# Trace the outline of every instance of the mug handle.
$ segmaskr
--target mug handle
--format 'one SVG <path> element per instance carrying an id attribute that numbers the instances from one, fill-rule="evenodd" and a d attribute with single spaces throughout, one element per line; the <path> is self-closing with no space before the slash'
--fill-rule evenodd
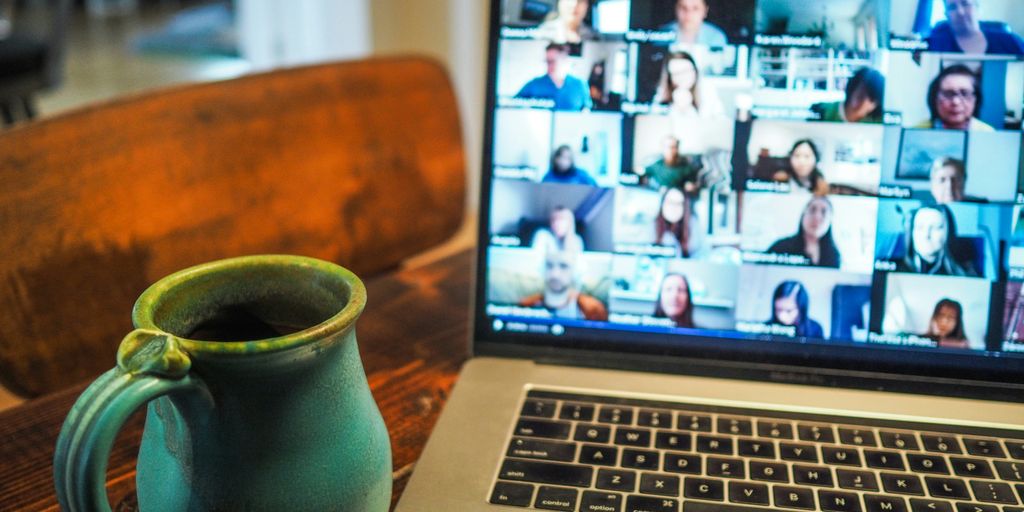
<path id="1" fill-rule="evenodd" d="M 198 390 L 208 398 L 209 394 L 204 384 L 189 373 L 191 362 L 187 354 L 180 349 L 178 339 L 168 333 L 147 329 L 136 329 L 127 335 L 119 346 L 116 367 L 103 374 L 87 388 L 72 407 L 59 435 L 54 458 L 54 482 L 61 509 L 70 512 L 107 512 L 111 510 L 106 491 L 106 474 L 111 447 L 122 425 L 134 411 L 151 400 L 172 393 Z"/>

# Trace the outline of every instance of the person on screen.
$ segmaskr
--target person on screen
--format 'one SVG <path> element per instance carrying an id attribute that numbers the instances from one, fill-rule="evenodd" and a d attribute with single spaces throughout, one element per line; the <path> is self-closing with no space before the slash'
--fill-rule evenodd
<path id="1" fill-rule="evenodd" d="M 668 273 L 661 281 L 654 314 L 655 318 L 667 318 L 673 321 L 677 327 L 694 328 L 692 295 L 688 281 L 684 275 L 676 273 Z"/>
<path id="2" fill-rule="evenodd" d="M 822 172 L 817 168 L 820 160 L 820 153 L 814 142 L 808 139 L 801 139 L 794 143 L 788 155 L 788 165 L 774 174 L 775 181 L 790 183 L 793 191 L 804 190 L 816 195 L 824 195 L 828 193 L 829 187 Z"/>
<path id="3" fill-rule="evenodd" d="M 728 44 L 727 37 L 723 30 L 706 20 L 709 12 L 709 8 L 706 0 L 675 0 L 675 20 L 660 27 L 660 31 L 675 32 L 677 44 L 695 44 L 710 47 L 723 47 Z"/>
<path id="4" fill-rule="evenodd" d="M 694 257 L 699 249 L 698 229 L 695 229 L 696 219 L 692 212 L 686 195 L 680 188 L 666 188 L 661 195 L 658 212 L 655 221 L 655 234 L 654 245 L 674 248 L 675 257 Z"/>
<path id="5" fill-rule="evenodd" d="M 965 197 L 966 168 L 963 161 L 952 157 L 944 157 L 934 161 L 930 173 L 930 188 L 933 200 L 939 204 L 943 204 L 964 201 Z"/>
<path id="6" fill-rule="evenodd" d="M 697 178 L 702 166 L 699 158 L 691 158 L 680 154 L 680 142 L 677 137 L 670 135 L 664 139 L 663 153 L 658 160 L 644 168 L 644 178 L 652 185 L 656 187 L 679 188 L 690 194 L 697 191 Z"/>
<path id="7" fill-rule="evenodd" d="M 830 201 L 824 196 L 818 196 L 813 198 L 808 202 L 803 211 L 797 233 L 793 235 L 774 242 L 768 249 L 767 253 L 794 255 L 806 257 L 810 261 L 811 265 L 823 267 L 840 268 L 841 257 L 832 235 L 833 207 Z"/>
<path id="8" fill-rule="evenodd" d="M 519 306 L 533 308 L 542 307 L 550 311 L 554 317 L 600 321 L 607 321 L 608 317 L 607 307 L 598 299 L 582 292 L 577 288 L 579 259 L 582 253 L 570 251 L 556 251 L 547 251 L 544 258 L 544 290 L 540 293 L 526 297 L 520 301 Z"/>
<path id="9" fill-rule="evenodd" d="M 553 208 L 549 216 L 549 228 L 539 228 L 534 235 L 531 244 L 533 248 L 542 250 L 545 254 L 551 251 L 567 251 L 582 252 L 584 248 L 584 241 L 576 231 L 576 218 L 572 210 L 560 205 Z"/>
<path id="10" fill-rule="evenodd" d="M 1024 55 L 1024 39 L 1012 32 L 1006 24 L 982 24 L 980 17 L 980 5 L 983 0 L 944 0 L 946 20 L 935 25 L 926 39 L 929 51 L 974 54 L 995 54 Z"/>
<path id="11" fill-rule="evenodd" d="M 567 145 L 562 145 L 555 150 L 551 157 L 549 170 L 541 180 L 545 183 L 572 184 L 596 186 L 596 182 L 587 171 L 581 169 L 575 165 L 573 150 Z"/>
<path id="12" fill-rule="evenodd" d="M 923 336 L 937 342 L 939 347 L 943 348 L 970 349 L 963 325 L 963 309 L 960 303 L 951 299 L 945 298 L 937 302 L 930 320 L 928 330 Z"/>
<path id="13" fill-rule="evenodd" d="M 700 73 L 693 54 L 683 51 L 669 53 L 665 58 L 659 85 L 655 95 L 657 103 L 671 106 L 671 113 L 680 116 L 690 117 L 697 116 L 706 117 L 722 115 L 723 110 L 719 101 L 711 94 L 699 95 L 699 87 Z"/>
<path id="14" fill-rule="evenodd" d="M 557 7 L 548 19 L 538 27 L 536 35 L 537 39 L 546 39 L 558 43 L 569 43 L 576 44 L 586 40 L 592 40 L 596 38 L 595 32 L 585 22 L 590 6 L 590 0 L 558 0 Z"/>
<path id="15" fill-rule="evenodd" d="M 929 86 L 927 97 L 931 118 L 916 125 L 917 128 L 928 128 L 994 132 L 993 127 L 975 117 L 983 104 L 979 76 L 967 66 L 960 64 L 954 64 L 942 70 Z"/>
<path id="16" fill-rule="evenodd" d="M 777 286 L 773 294 L 771 324 L 795 328 L 794 337 L 824 338 L 824 333 L 820 324 L 808 316 L 809 303 L 809 296 L 803 284 L 797 281 L 784 281 Z"/>
<path id="17" fill-rule="evenodd" d="M 545 52 L 546 74 L 531 80 L 521 88 L 515 97 L 526 99 L 543 99 L 554 100 L 554 109 L 559 110 L 577 111 L 591 108 L 592 104 L 587 84 L 583 80 L 568 74 L 571 64 L 569 60 L 569 46 L 562 44 L 551 43 L 546 47 Z"/>
<path id="18" fill-rule="evenodd" d="M 845 90 L 845 98 L 842 102 L 818 103 L 811 106 L 811 111 L 817 113 L 820 121 L 843 122 L 881 123 L 883 119 L 883 106 L 884 100 L 885 78 L 878 70 L 868 67 L 863 67 L 856 71 L 848 81 Z"/>
<path id="19" fill-rule="evenodd" d="M 908 272 L 935 275 L 979 277 L 978 273 L 970 259 L 955 249 L 958 240 L 953 215 L 948 206 L 939 204 L 920 207 L 912 213 L 907 239 L 908 246 L 905 257 L 896 264 L 897 272 Z"/>

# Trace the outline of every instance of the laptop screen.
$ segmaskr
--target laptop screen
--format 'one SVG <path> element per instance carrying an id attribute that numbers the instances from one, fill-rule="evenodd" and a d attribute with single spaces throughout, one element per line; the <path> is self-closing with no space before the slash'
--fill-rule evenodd
<path id="1" fill-rule="evenodd" d="M 1017 0 L 501 0 L 493 2 L 491 51 L 476 332 L 478 340 L 523 346 L 564 347 L 889 371 L 1019 382 L 1024 370 L 1024 179 L 1022 124 L 1024 115 L 1024 14 Z"/>

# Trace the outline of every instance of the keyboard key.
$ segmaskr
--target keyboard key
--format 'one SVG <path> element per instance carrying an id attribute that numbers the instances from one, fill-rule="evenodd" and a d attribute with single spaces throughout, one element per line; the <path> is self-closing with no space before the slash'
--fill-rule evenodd
<path id="1" fill-rule="evenodd" d="M 657 470 L 659 463 L 659 453 L 651 451 L 627 449 L 623 451 L 622 457 L 621 466 L 626 468 L 639 469 Z"/>
<path id="2" fill-rule="evenodd" d="M 529 507 L 533 497 L 534 485 L 508 482 L 497 482 L 494 487 L 489 502 L 493 504 L 522 507 Z"/>
<path id="3" fill-rule="evenodd" d="M 924 491 L 921 482 L 918 476 L 909 474 L 881 473 L 880 476 L 884 490 L 889 493 L 915 495 L 924 496 Z"/>
<path id="4" fill-rule="evenodd" d="M 576 447 L 575 443 L 565 443 L 524 438 L 513 438 L 507 452 L 507 456 L 514 457 L 558 461 L 567 462 L 571 462 L 575 459 Z"/>
<path id="5" fill-rule="evenodd" d="M 999 461 L 995 461 L 994 464 L 1000 479 L 1009 481 L 1024 482 L 1024 463 Z"/>
<path id="6" fill-rule="evenodd" d="M 781 508 L 815 510 L 815 501 L 813 492 L 809 489 L 803 488 L 779 486 L 775 486 L 773 490 L 775 505 Z"/>
<path id="7" fill-rule="evenodd" d="M 555 439 L 568 439 L 571 425 L 570 423 L 548 421 L 542 420 L 521 419 L 517 423 L 514 434 L 518 436 L 522 436 L 537 437 Z"/>
<path id="8" fill-rule="evenodd" d="M 1006 506 L 1002 508 L 1003 512 L 1024 512 L 1024 507 Z"/>
<path id="9" fill-rule="evenodd" d="M 552 400 L 527 399 L 522 407 L 520 415 L 525 416 L 544 418 L 554 418 L 557 403 Z"/>
<path id="10" fill-rule="evenodd" d="M 951 436 L 946 436 L 926 435 L 922 434 L 921 437 L 923 446 L 927 451 L 950 454 L 961 454 L 962 451 L 956 438 Z"/>
<path id="11" fill-rule="evenodd" d="M 717 433 L 734 435 L 749 436 L 753 434 L 753 429 L 751 420 L 745 419 L 720 417 L 717 421 Z"/>
<path id="12" fill-rule="evenodd" d="M 589 467 L 547 462 L 516 460 L 504 460 L 499 475 L 499 479 L 572 486 L 585 487 L 589 486 L 593 475 L 593 469 Z"/>
<path id="13" fill-rule="evenodd" d="M 797 428 L 800 441 L 828 443 L 835 443 L 835 436 L 832 426 L 822 425 L 798 424 Z"/>
<path id="14" fill-rule="evenodd" d="M 627 497 L 625 512 L 678 512 L 679 508 L 678 501 L 673 499 L 633 495 Z"/>
<path id="15" fill-rule="evenodd" d="M 702 474 L 702 463 L 700 455 L 689 455 L 666 453 L 664 456 L 664 463 L 663 470 L 676 473 L 693 474 Z"/>
<path id="16" fill-rule="evenodd" d="M 879 489 L 877 479 L 874 472 L 844 469 L 836 469 L 836 475 L 839 487 L 845 489 L 857 490 L 878 491 Z"/>
<path id="17" fill-rule="evenodd" d="M 823 446 L 821 449 L 824 463 L 836 465 L 861 466 L 861 459 L 858 450 L 854 448 L 844 447 L 837 447 Z"/>
<path id="18" fill-rule="evenodd" d="M 861 512 L 860 500 L 857 494 L 844 492 L 819 490 L 818 494 L 821 510 L 828 512 Z"/>
<path id="19" fill-rule="evenodd" d="M 688 433 L 678 433 L 663 431 L 658 431 L 655 437 L 655 447 L 661 449 L 681 451 L 690 451 L 692 448 L 692 435 Z"/>
<path id="20" fill-rule="evenodd" d="M 817 451 L 813 445 L 809 445 L 790 443 L 780 443 L 779 448 L 780 458 L 784 460 L 817 463 L 819 462 Z"/>
<path id="21" fill-rule="evenodd" d="M 940 498 L 959 499 L 970 500 L 970 495 L 963 480 L 937 477 L 925 477 L 925 482 L 930 496 Z"/>
<path id="22" fill-rule="evenodd" d="M 606 423 L 626 425 L 631 425 L 633 421 L 633 407 L 608 406 L 602 406 L 597 420 L 602 423 Z"/>
<path id="23" fill-rule="evenodd" d="M 788 470 L 786 464 L 778 463 L 749 461 L 750 474 L 750 478 L 754 480 L 773 482 L 789 483 Z"/>
<path id="24" fill-rule="evenodd" d="M 776 454 L 775 445 L 773 441 L 752 439 L 740 439 L 738 442 L 738 452 L 740 456 L 774 459 Z"/>
<path id="25" fill-rule="evenodd" d="M 915 498 L 910 499 L 912 512 L 953 512 L 953 505 L 948 502 Z"/>
<path id="26" fill-rule="evenodd" d="M 580 512 L 618 512 L 622 510 L 622 495 L 614 493 L 610 493 L 591 491 L 584 491 L 580 503 Z"/>
<path id="27" fill-rule="evenodd" d="M 659 410 L 642 410 L 638 412 L 637 424 L 640 426 L 658 428 L 673 428 L 673 414 L 671 411 Z"/>
<path id="28" fill-rule="evenodd" d="M 684 478 L 684 497 L 698 499 L 713 501 L 722 501 L 724 498 L 724 486 L 723 481 L 704 478 L 690 477 Z"/>
<path id="29" fill-rule="evenodd" d="M 677 420 L 677 429 L 682 430 L 686 430 L 698 432 L 712 432 L 711 416 L 706 415 L 687 413 L 679 413 Z"/>
<path id="30" fill-rule="evenodd" d="M 864 449 L 864 456 L 865 462 L 868 468 L 897 470 L 901 471 L 905 470 L 902 456 L 897 452 L 893 452 L 872 450 Z"/>
<path id="31" fill-rule="evenodd" d="M 962 503 L 957 503 L 957 512 L 998 512 L 998 507 L 990 505 L 975 504 L 969 503 L 964 503 L 960 502 Z"/>
<path id="32" fill-rule="evenodd" d="M 976 500 L 989 503 L 995 503 L 1016 505 L 1018 502 L 1009 484 L 998 482 L 991 482 L 971 480 L 970 484 Z"/>
<path id="33" fill-rule="evenodd" d="M 920 449 L 917 439 L 915 434 L 907 432 L 902 432 L 880 431 L 879 436 L 881 441 L 881 445 L 886 448 L 915 451 Z"/>
<path id="34" fill-rule="evenodd" d="M 733 442 L 731 438 L 715 436 L 698 435 L 697 438 L 696 448 L 698 452 L 704 453 L 726 455 L 734 455 Z"/>
<path id="35" fill-rule="evenodd" d="M 904 498 L 879 495 L 864 495 L 864 501 L 866 512 L 907 512 L 908 510 Z"/>
<path id="36" fill-rule="evenodd" d="M 980 459 L 975 459 L 955 457 L 951 457 L 950 462 L 955 474 L 959 476 L 985 478 L 993 478 L 993 472 L 987 461 Z"/>
<path id="37" fill-rule="evenodd" d="M 739 459 L 708 457 L 706 463 L 706 472 L 708 476 L 722 477 L 742 479 L 745 478 L 745 469 L 744 462 Z"/>
<path id="38" fill-rule="evenodd" d="M 876 447 L 877 443 L 875 435 L 871 430 L 863 429 L 838 428 L 840 443 L 863 447 Z"/>
<path id="39" fill-rule="evenodd" d="M 766 509 L 762 507 L 754 507 L 739 505 L 729 505 L 713 503 L 706 503 L 694 501 L 690 501 L 685 504 L 685 510 L 682 512 L 765 512 Z"/>
<path id="40" fill-rule="evenodd" d="M 791 423 L 779 421 L 758 420 L 757 427 L 758 436 L 776 439 L 784 439 L 789 440 L 793 439 L 793 427 Z"/>
<path id="41" fill-rule="evenodd" d="M 767 485 L 741 482 L 730 482 L 728 487 L 729 501 L 738 503 L 751 504 L 757 504 L 766 506 L 770 504 L 770 498 Z"/>
<path id="42" fill-rule="evenodd" d="M 1024 502 L 1024 484 L 1017 484 L 1019 485 L 1014 485 L 1021 500 L 1023 504 Z"/>
<path id="43" fill-rule="evenodd" d="M 915 472 L 941 474 L 949 474 L 949 470 L 946 462 L 943 457 L 938 455 L 918 454 L 907 454 L 907 458 L 911 471 Z"/>
<path id="44" fill-rule="evenodd" d="M 821 466 L 815 466 L 793 465 L 792 469 L 793 473 L 794 483 L 808 485 L 829 487 L 833 487 L 833 482 L 831 470 L 827 467 Z"/>
<path id="45" fill-rule="evenodd" d="M 660 474 L 645 473 L 641 475 L 639 493 L 663 496 L 675 497 L 679 496 L 680 478 L 675 476 Z"/>
<path id="46" fill-rule="evenodd" d="M 617 427 L 615 437 L 615 444 L 636 447 L 650 447 L 651 443 L 651 432 L 647 430 L 636 429 Z"/>
<path id="47" fill-rule="evenodd" d="M 1006 448 L 1008 453 L 1010 457 L 1015 459 L 1024 461 L 1024 442 L 1017 442 L 1005 441 Z"/>
<path id="48" fill-rule="evenodd" d="M 633 492 L 636 487 L 636 473 L 631 471 L 616 470 L 610 469 L 599 469 L 596 479 L 595 486 L 600 489 L 627 492 Z"/>
<path id="49" fill-rule="evenodd" d="M 970 438 L 964 438 L 963 441 L 966 452 L 971 455 L 980 456 L 1001 458 L 1005 458 L 1005 453 L 997 440 Z"/>
<path id="50" fill-rule="evenodd" d="M 578 495 L 578 490 L 572 489 L 544 486 L 540 486 L 538 489 L 534 507 L 540 509 L 570 512 L 575 512 Z"/>
<path id="51" fill-rule="evenodd" d="M 610 427 L 594 425 L 577 424 L 574 439 L 578 441 L 596 443 L 606 443 L 610 441 L 611 433 Z"/>
<path id="52" fill-rule="evenodd" d="M 565 403 L 562 407 L 559 416 L 562 419 L 588 422 L 593 420 L 595 409 L 593 405 L 581 404 Z"/>
<path id="53" fill-rule="evenodd" d="M 609 466 L 615 466 L 618 456 L 618 448 L 610 446 L 594 445 L 588 445 L 584 444 L 580 448 L 579 462 L 583 464 L 587 464 Z"/>

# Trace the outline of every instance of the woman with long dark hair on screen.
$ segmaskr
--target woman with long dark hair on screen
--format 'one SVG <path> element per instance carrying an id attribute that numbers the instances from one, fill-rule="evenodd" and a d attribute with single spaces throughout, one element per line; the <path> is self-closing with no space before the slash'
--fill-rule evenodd
<path id="1" fill-rule="evenodd" d="M 805 207 L 802 213 L 800 223 L 796 234 L 776 241 L 768 249 L 767 253 L 804 256 L 809 260 L 811 265 L 832 268 L 839 268 L 841 263 L 841 257 L 832 235 L 833 213 L 833 207 L 830 201 L 824 196 L 819 196 L 811 199 Z"/>
<path id="2" fill-rule="evenodd" d="M 818 166 L 820 159 L 820 153 L 815 143 L 809 139 L 802 139 L 795 142 L 788 155 L 787 164 L 784 168 L 775 173 L 775 181 L 789 182 L 793 190 L 804 190 L 816 195 L 828 194 L 829 186 Z"/>
<path id="3" fill-rule="evenodd" d="M 811 110 L 816 113 L 821 121 L 861 123 L 883 123 L 885 78 L 880 71 L 870 67 L 864 67 L 857 70 L 848 80 L 845 90 L 845 98 L 842 102 L 822 103 L 817 103 L 811 106 Z"/>
<path id="4" fill-rule="evenodd" d="M 935 340 L 941 348 L 969 349 L 969 343 L 966 337 L 963 322 L 963 309 L 960 303 L 951 299 L 943 298 L 936 305 L 930 320 L 928 330 L 923 336 Z"/>
<path id="5" fill-rule="evenodd" d="M 689 282 L 684 275 L 677 273 L 670 273 L 665 275 L 661 282 L 655 308 L 654 316 L 658 318 L 667 318 L 673 321 L 677 327 L 694 328 L 692 295 Z"/>
<path id="6" fill-rule="evenodd" d="M 784 281 L 775 288 L 772 299 L 772 314 L 770 324 L 790 327 L 794 327 L 794 337 L 824 338 L 823 330 L 820 324 L 808 316 L 809 302 L 809 296 L 804 286 L 799 281 Z"/>
<path id="7" fill-rule="evenodd" d="M 576 184 L 582 185 L 596 186 L 596 182 L 587 171 L 576 166 L 572 149 L 567 145 L 563 145 L 556 148 L 551 157 L 549 170 L 541 180 L 545 183 Z"/>
<path id="8" fill-rule="evenodd" d="M 670 247 L 675 248 L 675 255 L 681 257 L 692 257 L 699 247 L 699 243 L 692 225 L 695 220 L 689 204 L 689 199 L 681 189 L 674 187 L 669 187 L 662 192 L 655 222 L 655 230 L 654 245 Z"/>
<path id="9" fill-rule="evenodd" d="M 957 248 L 960 244 L 952 211 L 944 203 L 920 207 L 912 213 L 906 238 L 907 248 L 904 258 L 897 262 L 896 271 L 907 272 L 936 275 L 978 277 L 979 273 L 970 260 L 970 255 L 958 254 Z"/>

